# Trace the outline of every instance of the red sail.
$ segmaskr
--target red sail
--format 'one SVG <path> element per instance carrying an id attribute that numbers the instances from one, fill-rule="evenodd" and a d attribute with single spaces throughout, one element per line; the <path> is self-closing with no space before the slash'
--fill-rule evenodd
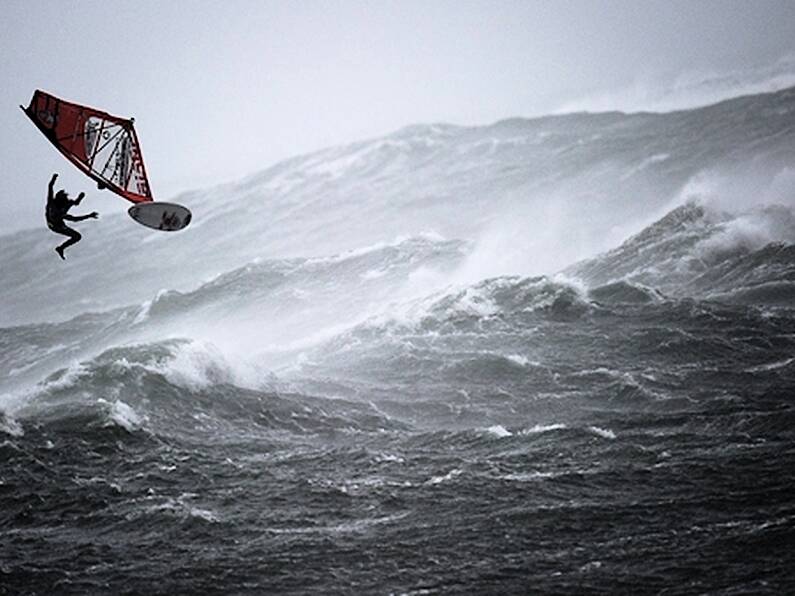
<path id="1" fill-rule="evenodd" d="M 137 136 L 131 119 L 124 119 L 89 107 L 67 102 L 37 89 L 25 113 L 61 153 L 75 165 L 99 184 L 100 188 L 105 187 L 133 203 L 139 203 L 153 201 Z"/>

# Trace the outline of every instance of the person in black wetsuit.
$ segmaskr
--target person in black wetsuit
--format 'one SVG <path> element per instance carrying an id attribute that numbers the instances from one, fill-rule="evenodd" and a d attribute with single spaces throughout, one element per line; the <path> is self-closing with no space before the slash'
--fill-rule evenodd
<path id="1" fill-rule="evenodd" d="M 58 173 L 52 175 L 48 188 L 48 196 L 46 208 L 46 219 L 49 229 L 57 233 L 68 236 L 70 238 L 54 249 L 65 261 L 64 250 L 68 247 L 80 241 L 82 237 L 80 233 L 66 225 L 64 220 L 76 222 L 88 219 L 95 219 L 99 216 L 97 212 L 92 212 L 86 215 L 74 216 L 67 214 L 70 208 L 79 204 L 86 195 L 82 191 L 75 200 L 70 200 L 66 191 L 60 190 L 54 194 L 53 189 Z"/>

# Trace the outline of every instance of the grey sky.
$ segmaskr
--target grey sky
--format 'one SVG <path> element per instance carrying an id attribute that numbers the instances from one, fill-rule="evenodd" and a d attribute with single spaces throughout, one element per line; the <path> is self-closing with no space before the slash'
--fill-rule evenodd
<path id="1" fill-rule="evenodd" d="M 109 193 L 96 194 L 93 186 L 55 151 L 19 110 L 36 88 L 118 114 L 134 116 L 156 199 L 167 200 L 179 191 L 233 180 L 297 153 L 384 133 L 411 123 L 443 121 L 461 124 L 481 124 L 512 116 L 531 116 L 567 108 L 633 107 L 651 97 L 644 87 L 673 85 L 728 73 L 789 69 L 795 62 L 795 1 L 584 2 L 434 1 L 301 2 L 229 1 L 128 2 L 4 0 L 0 5 L 0 154 L 4 170 L 0 182 L 1 232 L 42 224 L 43 195 L 51 172 L 58 172 L 69 191 L 89 190 L 88 208 L 105 212 L 127 206 Z"/>

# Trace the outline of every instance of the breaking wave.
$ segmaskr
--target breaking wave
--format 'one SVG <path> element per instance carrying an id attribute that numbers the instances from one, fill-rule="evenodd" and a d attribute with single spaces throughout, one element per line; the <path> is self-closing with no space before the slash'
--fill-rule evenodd
<path id="1" fill-rule="evenodd" d="M 187 197 L 198 223 L 177 236 L 146 241 L 111 217 L 95 237 L 108 251 L 78 252 L 55 270 L 51 246 L 29 233 L 15 235 L 5 267 L 0 337 L 1 583 L 24 591 L 231 591 L 298 592 L 310 589 L 411 592 L 517 592 L 531 583 L 541 592 L 582 592 L 584 578 L 615 592 L 638 584 L 656 592 L 680 584 L 701 592 L 731 584 L 746 592 L 786 590 L 790 567 L 777 547 L 791 501 L 795 332 L 795 218 L 791 209 L 792 113 L 795 93 L 791 90 L 684 113 L 576 115 L 500 122 L 488 127 L 418 126 L 385 137 L 290 160 L 238 184 Z M 730 202 L 747 191 L 730 176 L 719 185 L 714 178 L 747 162 L 759 170 L 751 182 L 773 175 L 760 207 Z M 712 569 L 714 583 L 693 583 L 692 568 Z M 750 577 L 770 578 L 770 585 L 744 583 Z M 120 585 L 119 569 L 138 583 Z M 747 545 L 758 545 L 749 571 Z"/>

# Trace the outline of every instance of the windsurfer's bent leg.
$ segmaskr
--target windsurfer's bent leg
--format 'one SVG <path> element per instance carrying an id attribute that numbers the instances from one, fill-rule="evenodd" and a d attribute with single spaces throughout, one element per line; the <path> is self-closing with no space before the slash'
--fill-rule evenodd
<path id="1" fill-rule="evenodd" d="M 80 241 L 82 236 L 79 232 L 65 225 L 51 228 L 54 232 L 64 235 L 69 236 L 69 239 L 62 243 L 62 244 L 55 248 L 55 250 L 61 258 L 65 260 L 64 252 L 66 248 Z"/>

